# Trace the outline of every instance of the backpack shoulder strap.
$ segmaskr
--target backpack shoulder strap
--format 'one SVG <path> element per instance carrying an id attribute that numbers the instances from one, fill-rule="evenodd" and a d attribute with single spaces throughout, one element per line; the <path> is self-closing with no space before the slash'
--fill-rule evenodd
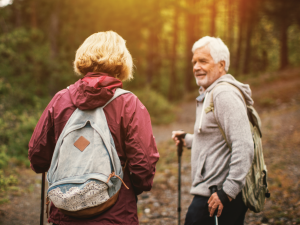
<path id="1" fill-rule="evenodd" d="M 215 89 L 219 86 L 224 85 L 229 85 L 233 87 L 239 91 L 242 96 L 244 101 L 247 107 L 247 105 L 246 100 L 244 95 L 239 88 L 238 88 L 234 85 L 230 83 L 226 82 L 222 82 L 218 84 L 211 90 L 210 102 L 212 105 L 212 106 L 214 105 L 213 100 L 213 93 Z"/>
<path id="2" fill-rule="evenodd" d="M 113 97 L 103 106 L 101 107 L 104 108 L 106 106 L 116 98 L 120 96 L 121 95 L 128 93 L 132 93 L 130 91 L 119 88 L 117 88 L 115 92 Z"/>
<path id="3" fill-rule="evenodd" d="M 257 127 L 260 134 L 260 137 L 262 137 L 261 125 L 261 121 L 259 116 L 257 112 L 253 106 L 251 105 L 247 105 L 247 103 L 244 95 L 241 90 L 234 85 L 230 83 L 226 82 L 222 82 L 213 88 L 211 96 L 211 101 L 209 107 L 208 107 L 204 110 L 208 112 L 214 107 L 213 98 L 213 90 L 219 85 L 230 85 L 238 90 L 242 96 L 244 100 L 244 102 L 247 108 L 247 112 L 248 118 L 250 122 L 252 125 Z"/>
<path id="4" fill-rule="evenodd" d="M 218 84 L 211 90 L 210 101 L 210 103 L 208 107 L 205 110 L 206 114 L 207 113 L 211 111 L 212 111 L 215 119 L 217 123 L 219 129 L 228 147 L 231 153 L 232 149 L 232 148 L 227 139 L 225 133 L 216 117 L 214 109 L 213 94 L 214 90 L 219 86 L 224 85 L 230 85 L 237 89 L 241 94 L 244 100 L 244 101 L 246 105 L 246 101 L 244 96 L 242 92 L 235 86 L 227 82 L 222 82 Z"/>

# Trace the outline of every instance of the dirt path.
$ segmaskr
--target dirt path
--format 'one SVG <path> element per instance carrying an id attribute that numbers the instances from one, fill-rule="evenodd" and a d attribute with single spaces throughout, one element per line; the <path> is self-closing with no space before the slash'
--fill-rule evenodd
<path id="1" fill-rule="evenodd" d="M 299 151 L 300 141 L 300 125 L 299 121 L 300 115 L 300 99 L 299 94 L 290 101 L 277 107 L 265 109 L 260 113 L 263 121 L 264 147 L 265 156 L 269 171 L 269 184 L 272 195 L 271 199 L 267 201 L 264 213 L 255 214 L 251 212 L 247 213 L 245 225 L 264 224 L 300 224 L 300 173 L 299 167 L 300 155 Z M 195 117 L 195 102 L 188 102 L 179 106 L 180 110 L 176 122 L 169 125 L 159 126 L 154 126 L 153 130 L 161 156 L 161 158 L 157 166 L 157 170 L 152 191 L 144 193 L 139 196 L 138 207 L 138 212 L 140 224 L 177 224 L 177 163 L 176 150 L 171 140 L 171 130 L 182 129 L 192 133 Z M 40 191 L 41 175 L 38 175 L 28 169 L 22 169 L 19 183 L 20 187 L 10 194 L 9 199 L 10 203 L 0 204 L 0 225 L 32 225 L 39 224 L 40 196 Z M 190 151 L 185 151 L 183 156 L 182 171 L 182 210 L 181 217 L 183 222 L 187 209 L 193 197 L 189 193 L 191 183 L 190 172 Z"/>
<path id="2" fill-rule="evenodd" d="M 300 94 L 291 96 L 291 100 L 277 107 L 271 108 L 261 108 L 260 113 L 263 124 L 263 132 L 264 136 L 263 140 L 265 160 L 269 170 L 269 188 L 271 192 L 271 198 L 267 200 L 264 212 L 255 214 L 249 210 L 246 215 L 245 225 L 264 224 L 281 224 L 285 225 L 294 224 L 300 224 L 300 172 L 299 168 L 300 154 L 299 150 L 300 142 Z M 173 155 L 171 164 L 165 161 L 160 163 L 167 164 L 162 171 L 158 170 L 154 182 L 154 186 L 151 192 L 142 194 L 138 201 L 140 224 L 177 224 L 177 170 L 176 155 Z M 194 103 L 183 104 L 184 108 L 191 109 L 186 111 L 190 117 L 178 119 L 183 123 L 178 122 L 162 128 L 158 127 L 154 127 L 154 131 L 155 135 L 160 135 L 159 139 L 158 146 L 164 153 L 161 157 L 166 157 L 176 151 L 171 141 L 169 141 L 171 131 L 182 127 L 188 131 L 193 128 L 192 115 L 192 107 L 195 107 Z M 181 216 L 183 224 L 187 209 L 193 197 L 189 193 L 191 184 L 190 171 L 190 155 L 187 150 L 183 159 L 182 184 L 182 211 Z"/>
<path id="3" fill-rule="evenodd" d="M 17 172 L 23 175 L 19 177 L 19 188 L 17 189 L 9 195 L 9 203 L 7 203 L 0 205 L 0 225 L 35 225 L 39 224 L 40 211 L 40 207 L 41 201 L 40 203 L 41 185 L 41 174 L 35 174 L 32 170 L 28 169 L 23 169 Z M 49 224 L 45 222 L 44 224 Z"/>
<path id="4" fill-rule="evenodd" d="M 19 189 L 9 195 L 9 203 L 5 203 L 0 205 L 0 225 L 32 225 L 39 224 L 40 208 L 41 178 L 41 174 L 35 174 L 32 170 L 23 168 L 19 173 L 23 175 L 19 177 L 19 182 L 20 186 Z M 190 130 L 193 126 L 195 108 L 194 107 L 194 103 L 190 103 L 181 106 L 182 109 L 187 109 L 186 114 L 182 114 L 175 123 L 165 126 L 154 126 L 153 129 L 156 140 L 159 143 L 163 141 L 169 140 L 171 136 L 171 131 L 174 129 L 179 129 Z M 172 193 L 176 190 L 171 190 L 173 191 L 168 191 L 167 197 L 162 202 L 168 202 L 177 197 Z M 139 202 L 143 202 L 142 198 L 151 194 L 149 192 L 141 197 Z M 44 224 L 50 224 L 44 218 Z M 170 209 L 166 208 L 164 209 L 167 211 Z M 183 180 L 187 179 L 184 176 Z M 185 164 L 184 167 L 188 167 Z M 162 203 L 163 205 L 168 203 Z M 188 188 L 185 190 L 188 191 Z"/>
<path id="5" fill-rule="evenodd" d="M 172 130 L 182 130 L 193 133 L 196 107 L 195 109 L 195 101 L 179 105 L 177 120 L 169 125 L 161 126 L 153 126 L 153 131 L 161 157 L 157 167 L 157 172 L 154 181 L 154 185 L 151 192 L 143 193 L 139 198 L 138 205 L 138 209 L 140 224 L 177 224 L 177 203 L 178 199 L 177 184 L 177 171 L 178 166 L 176 153 L 176 149 L 171 139 L 171 134 Z M 182 225 L 184 222 L 185 215 L 192 198 L 190 194 L 189 194 L 191 182 L 190 169 L 190 151 L 185 150 L 182 159 L 182 177 L 181 196 L 182 208 L 181 217 Z M 167 163 L 167 166 L 164 167 L 160 165 Z M 169 159 L 165 163 L 165 158 Z"/>

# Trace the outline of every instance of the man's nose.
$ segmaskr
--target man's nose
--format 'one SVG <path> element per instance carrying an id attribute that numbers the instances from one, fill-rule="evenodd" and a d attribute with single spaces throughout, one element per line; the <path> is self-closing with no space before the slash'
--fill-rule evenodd
<path id="1" fill-rule="evenodd" d="M 199 63 L 195 63 L 193 66 L 193 70 L 196 71 L 201 70 L 201 65 Z"/>

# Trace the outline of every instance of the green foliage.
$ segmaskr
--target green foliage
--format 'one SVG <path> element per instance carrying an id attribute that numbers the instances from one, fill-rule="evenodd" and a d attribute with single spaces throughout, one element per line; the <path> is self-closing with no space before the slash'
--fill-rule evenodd
<path id="1" fill-rule="evenodd" d="M 45 100 L 32 95 L 28 95 L 26 100 L 24 100 L 26 97 L 26 93 L 22 94 L 23 93 L 13 90 L 18 87 L 13 87 L 10 83 L 4 82 L 3 77 L 0 81 L 0 150 L 0 168 L 4 168 L 7 164 L 10 157 L 14 157 L 20 161 L 27 162 L 27 157 L 28 143 L 35 126 L 42 111 L 45 106 Z"/>
<path id="2" fill-rule="evenodd" d="M 3 116 L 0 120 L 1 127 L 0 130 L 0 136 L 3 142 L 2 147 L 2 152 L 5 156 L 9 155 L 10 157 L 14 157 L 19 160 L 26 162 L 27 160 L 28 143 L 29 141 L 35 126 L 41 113 L 36 107 L 36 111 L 32 110 L 31 114 L 27 111 L 24 110 L 24 112 L 18 115 L 10 111 L 5 112 Z M 6 150 L 9 149 L 9 151 Z"/>
<path id="3" fill-rule="evenodd" d="M 157 92 L 153 90 L 148 87 L 144 88 L 146 89 L 134 91 L 133 92 L 145 106 L 147 109 L 151 117 L 151 120 L 153 124 L 166 124 L 172 122 L 175 118 L 175 109 L 173 105 L 169 102 L 166 99 L 166 98 Z"/>
<path id="4" fill-rule="evenodd" d="M 34 104 L 34 96 L 44 97 L 65 87 L 76 79 L 72 71 L 72 66 L 67 66 L 65 61 L 60 62 L 57 60 L 49 60 L 49 43 L 44 41 L 44 35 L 40 30 L 34 29 L 16 28 L 10 32 L 0 35 L 0 74 L 3 83 L 3 78 L 7 85 L 11 85 L 6 90 L 13 89 L 14 91 L 12 92 L 14 99 L 18 99 L 14 106 L 21 102 L 22 103 Z M 64 77 L 60 75 L 64 73 Z"/>
<path id="5" fill-rule="evenodd" d="M 9 156 L 6 154 L 7 150 L 7 146 L 3 145 L 1 145 L 0 148 L 0 169 L 1 169 L 7 166 L 9 160 Z"/>
<path id="6" fill-rule="evenodd" d="M 3 170 L 0 170 L 0 193 L 2 193 L 8 189 L 10 187 L 18 184 L 18 179 L 13 175 L 5 176 L 7 175 L 5 175 Z"/>
<path id="7" fill-rule="evenodd" d="M 300 26 L 295 24 L 290 27 L 288 31 L 289 43 L 288 41 L 289 49 L 289 57 L 291 64 L 295 66 L 299 65 L 300 57 L 300 53 L 299 55 L 300 49 L 300 44 L 299 46 L 300 40 L 300 36 L 299 34 L 300 30 Z"/>
<path id="8" fill-rule="evenodd" d="M 27 158 L 28 144 L 35 126 L 43 110 L 46 106 L 51 98 L 49 94 L 54 93 L 63 87 L 74 81 L 76 77 L 72 78 L 72 66 L 67 71 L 65 62 L 54 61 L 49 60 L 49 44 L 44 41 L 44 34 L 40 30 L 34 29 L 26 29 L 23 27 L 14 29 L 10 32 L 0 34 L 0 123 L 0 168 L 5 168 L 13 157 L 15 162 L 29 166 L 29 162 Z M 60 76 L 63 72 L 67 76 Z"/>
<path id="9" fill-rule="evenodd" d="M 18 185 L 19 182 L 16 176 L 14 175 L 7 175 L 1 168 L 0 170 L 0 205 L 4 203 L 5 203 L 9 202 L 9 199 L 7 195 L 10 190 L 13 191 L 14 191 L 19 188 L 14 185 Z M 0 151 L 0 158 L 2 154 Z M 0 160 L 1 162 L 1 157 Z"/>
<path id="10" fill-rule="evenodd" d="M 274 99 L 269 97 L 267 97 L 260 99 L 259 102 L 261 105 L 266 107 L 270 106 L 270 107 L 274 105 L 275 104 L 275 100 Z"/>
<path id="11" fill-rule="evenodd" d="M 87 37 L 93 33 L 109 30 L 114 30 L 126 40 L 127 46 L 134 59 L 136 67 L 136 78 L 131 82 L 124 85 L 125 89 L 136 90 L 136 94 L 147 108 L 154 124 L 168 123 L 174 120 L 174 107 L 166 98 L 178 101 L 185 95 L 187 100 L 188 94 L 196 90 L 197 86 L 190 86 L 188 91 L 186 84 L 196 83 L 191 75 L 190 82 L 186 79 L 188 71 L 191 71 L 191 52 L 192 42 L 200 38 L 199 34 L 204 35 L 210 35 L 212 21 L 215 21 L 216 29 L 215 36 L 220 36 L 229 47 L 233 59 L 238 58 L 240 65 L 246 56 L 245 46 L 250 37 L 252 51 L 249 64 L 253 74 L 263 70 L 275 70 L 279 68 L 281 43 L 279 32 L 279 23 L 283 15 L 277 14 L 279 20 L 268 14 L 261 4 L 252 4 L 257 8 L 252 12 L 257 12 L 253 18 L 256 22 L 252 26 L 240 22 L 239 5 L 241 1 L 234 0 L 231 7 L 227 0 L 221 0 L 217 7 L 217 14 L 215 18 L 209 17 L 213 1 L 179 1 L 171 0 L 157 1 L 147 0 L 143 1 L 133 0 L 98 1 L 94 0 L 87 2 L 83 0 L 68 1 L 64 0 L 32 0 L 28 1 L 13 1 L 11 5 L 0 7 L 0 169 L 6 167 L 13 157 L 16 162 L 28 163 L 27 156 L 28 142 L 41 113 L 53 95 L 79 78 L 74 75 L 72 64 L 76 50 Z M 288 29 L 288 42 L 289 58 L 292 65 L 297 65 L 299 61 L 299 27 L 296 22 L 296 6 L 284 12 L 288 14 L 291 9 L 294 13 Z M 252 36 L 248 37 L 243 29 L 242 41 L 238 45 L 239 31 L 244 27 L 254 27 Z M 262 98 L 261 105 L 274 105 L 274 98 Z M 236 49 L 241 45 L 243 54 L 240 58 L 236 56 Z M 271 11 L 277 11 L 281 12 L 281 8 L 271 3 Z M 194 29 L 187 30 L 189 24 L 194 24 Z M 249 10 L 245 8 L 246 16 L 250 18 Z M 235 19 L 231 21 L 229 15 L 235 15 Z M 176 43 L 175 38 L 175 32 L 179 36 Z M 234 76 L 238 74 L 239 70 L 235 70 Z M 178 25 L 176 18 L 178 11 Z M 150 86 L 141 90 L 146 85 Z M 265 3 L 274 1 L 269 0 Z"/>
<path id="12" fill-rule="evenodd" d="M 22 28 L 16 29 L 9 33 L 0 34 L 0 76 L 1 74 L 0 83 L 0 169 L 6 167 L 11 157 L 15 157 L 17 163 L 24 163 L 28 165 L 27 155 L 28 145 L 31 135 L 41 113 L 49 98 L 47 94 L 47 88 L 45 88 L 45 84 L 49 83 L 49 79 L 43 80 L 41 74 L 50 68 L 48 64 L 47 53 L 49 51 L 47 45 L 42 44 L 43 37 L 42 33 L 37 30 L 28 30 Z"/>

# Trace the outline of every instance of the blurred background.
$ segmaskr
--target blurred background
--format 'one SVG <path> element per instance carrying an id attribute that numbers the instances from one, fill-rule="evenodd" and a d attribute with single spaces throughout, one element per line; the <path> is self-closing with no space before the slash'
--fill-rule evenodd
<path id="1" fill-rule="evenodd" d="M 28 143 L 34 128 L 42 112 L 55 93 L 80 78 L 73 72 L 73 62 L 76 50 L 89 35 L 102 31 L 113 30 L 122 36 L 127 42 L 127 46 L 134 59 L 135 69 L 134 80 L 124 84 L 124 88 L 130 90 L 137 95 L 147 108 L 151 116 L 158 147 L 162 157 L 158 165 L 157 177 L 155 181 L 154 190 L 171 190 L 170 197 L 175 202 L 161 203 L 148 193 L 139 203 L 139 214 L 142 224 L 176 224 L 176 189 L 170 184 L 165 184 L 164 175 L 176 180 L 176 157 L 174 145 L 169 141 L 172 129 L 183 128 L 192 132 L 195 115 L 195 104 L 194 100 L 198 93 L 193 75 L 191 62 L 192 54 L 191 50 L 193 43 L 203 36 L 219 36 L 229 48 L 231 55 L 231 63 L 229 73 L 241 81 L 251 85 L 256 106 L 263 118 L 264 129 L 267 134 L 264 142 L 266 159 L 272 169 L 270 173 L 270 186 L 275 194 L 265 213 L 248 217 L 247 223 L 292 224 L 300 224 L 300 198 L 296 193 L 300 190 L 298 166 L 295 160 L 299 160 L 300 133 L 298 124 L 300 116 L 300 0 L 158 0 L 117 0 L 111 1 L 89 0 L 0 0 L 0 223 L 7 220 L 11 223 L 13 202 L 22 197 L 39 191 L 40 177 L 30 173 L 27 155 Z M 187 151 L 185 164 L 186 172 L 186 208 L 192 197 L 188 195 L 189 183 L 189 154 Z M 149 215 L 156 207 L 170 209 L 170 214 Z M 291 202 L 276 202 L 278 196 L 283 196 L 284 191 L 289 191 Z M 274 149 L 283 156 L 273 161 Z M 23 221 L 15 224 L 28 224 Z"/>

